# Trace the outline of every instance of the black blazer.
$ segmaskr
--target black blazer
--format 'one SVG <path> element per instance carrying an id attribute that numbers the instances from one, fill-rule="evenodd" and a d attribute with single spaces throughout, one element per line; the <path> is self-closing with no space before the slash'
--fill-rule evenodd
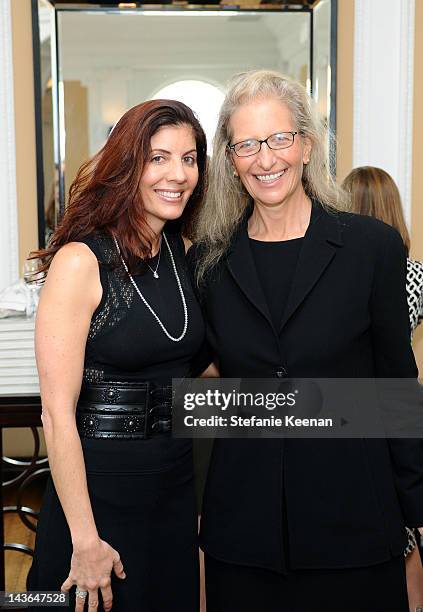
<path id="1" fill-rule="evenodd" d="M 215 440 L 203 504 L 201 536 L 202 548 L 212 556 L 233 563 L 265 567 L 280 571 L 290 568 L 334 568 L 363 566 L 380 563 L 402 553 L 406 545 L 404 525 L 423 526 L 423 440 L 339 439 L 233 440 Z M 247 218 L 242 222 L 233 239 L 228 253 L 208 276 L 201 294 L 207 321 L 209 342 L 218 359 L 222 377 L 416 377 L 417 370 L 411 347 L 405 287 L 406 261 L 403 243 L 398 233 L 389 226 L 372 218 L 345 213 L 329 212 L 314 202 L 311 220 L 305 236 L 283 320 L 279 329 L 274 328 L 253 262 L 247 231 Z M 199 246 L 189 251 L 190 266 L 195 267 Z M 275 283 L 279 272 L 274 269 Z"/>

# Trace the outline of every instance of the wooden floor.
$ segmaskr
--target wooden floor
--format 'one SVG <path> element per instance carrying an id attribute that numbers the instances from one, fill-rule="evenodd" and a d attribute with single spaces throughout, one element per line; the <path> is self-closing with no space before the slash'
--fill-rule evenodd
<path id="1" fill-rule="evenodd" d="M 31 563 L 32 557 L 21 552 L 13 551 L 5 551 L 5 558 L 6 590 L 14 592 L 25 591 L 26 577 Z M 5 543 L 15 543 L 24 544 L 32 548 L 34 547 L 35 533 L 26 527 L 16 513 L 8 513 L 4 515 Z M 43 493 L 45 481 L 42 481 L 31 484 L 25 493 L 23 504 L 35 510 L 39 510 Z M 4 506 L 16 505 L 16 490 L 12 489 L 4 493 Z"/>

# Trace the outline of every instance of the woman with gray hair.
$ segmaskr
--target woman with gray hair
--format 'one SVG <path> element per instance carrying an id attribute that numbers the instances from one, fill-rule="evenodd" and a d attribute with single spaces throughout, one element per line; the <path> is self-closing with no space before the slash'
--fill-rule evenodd
<path id="1" fill-rule="evenodd" d="M 379 221 L 346 212 L 343 193 L 335 184 L 329 171 L 326 130 L 303 86 L 276 72 L 261 70 L 237 75 L 230 87 L 220 113 L 210 170 L 209 194 L 198 218 L 196 245 L 188 252 L 208 322 L 208 336 L 221 377 L 268 378 L 415 378 L 418 372 L 410 345 L 405 287 L 405 251 L 398 232 Z M 404 523 L 420 528 L 423 524 L 423 445 L 421 440 L 306 438 L 216 439 L 208 474 L 202 514 L 201 540 L 206 559 L 207 612 L 310 612 L 357 612 L 408 612 L 403 553 L 406 543 Z"/>

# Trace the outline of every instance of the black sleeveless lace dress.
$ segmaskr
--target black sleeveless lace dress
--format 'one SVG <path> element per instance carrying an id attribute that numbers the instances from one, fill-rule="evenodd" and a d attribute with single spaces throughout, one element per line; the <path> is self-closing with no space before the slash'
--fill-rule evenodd
<path id="1" fill-rule="evenodd" d="M 120 553 L 127 578 L 122 581 L 112 576 L 113 612 L 198 612 L 198 557 L 196 504 L 193 481 L 192 444 L 190 440 L 174 439 L 169 434 L 156 437 L 138 440 L 100 439 L 82 439 L 89 493 L 99 535 Z M 83 240 L 98 257 L 103 297 L 92 318 L 86 348 L 83 379 L 89 383 L 107 381 L 151 381 L 168 385 L 173 377 L 189 376 L 193 359 L 203 343 L 204 325 L 200 309 L 193 292 L 186 267 L 184 245 L 180 235 L 167 234 L 187 304 L 188 314 L 188 330 L 181 342 L 173 342 L 166 336 L 129 281 L 126 273 L 113 267 L 117 254 L 116 248 L 109 236 L 90 237 Z M 58 590 L 69 573 L 72 548 L 69 530 L 53 484 L 49 478 L 38 524 L 35 555 L 28 579 L 28 590 Z M 135 282 L 171 335 L 178 337 L 184 326 L 184 313 L 180 295 L 167 248 L 163 242 L 157 280 L 149 269 L 134 275 Z M 74 589 L 71 590 L 71 609 L 74 610 Z M 149 264 L 154 270 L 158 260 L 154 258 Z"/>

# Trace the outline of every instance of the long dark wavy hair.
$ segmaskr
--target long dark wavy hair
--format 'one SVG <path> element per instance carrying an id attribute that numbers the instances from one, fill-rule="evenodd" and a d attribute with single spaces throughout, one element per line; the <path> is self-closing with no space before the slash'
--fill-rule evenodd
<path id="1" fill-rule="evenodd" d="M 96 233 L 114 235 L 118 237 L 121 250 L 130 270 L 135 270 L 139 258 L 146 259 L 151 256 L 153 234 L 146 221 L 144 207 L 140 192 L 140 182 L 151 151 L 151 138 L 161 128 L 167 126 L 188 126 L 192 128 L 196 143 L 199 180 L 178 223 L 181 230 L 189 238 L 192 234 L 193 218 L 204 197 L 206 186 L 207 147 L 205 134 L 198 120 L 191 109 L 180 101 L 158 99 L 142 103 L 128 110 L 116 124 L 102 149 L 81 166 L 70 188 L 68 203 L 64 215 L 53 234 L 47 248 L 30 253 L 30 258 L 41 258 L 39 272 L 46 274 L 54 255 L 63 245 Z"/>

